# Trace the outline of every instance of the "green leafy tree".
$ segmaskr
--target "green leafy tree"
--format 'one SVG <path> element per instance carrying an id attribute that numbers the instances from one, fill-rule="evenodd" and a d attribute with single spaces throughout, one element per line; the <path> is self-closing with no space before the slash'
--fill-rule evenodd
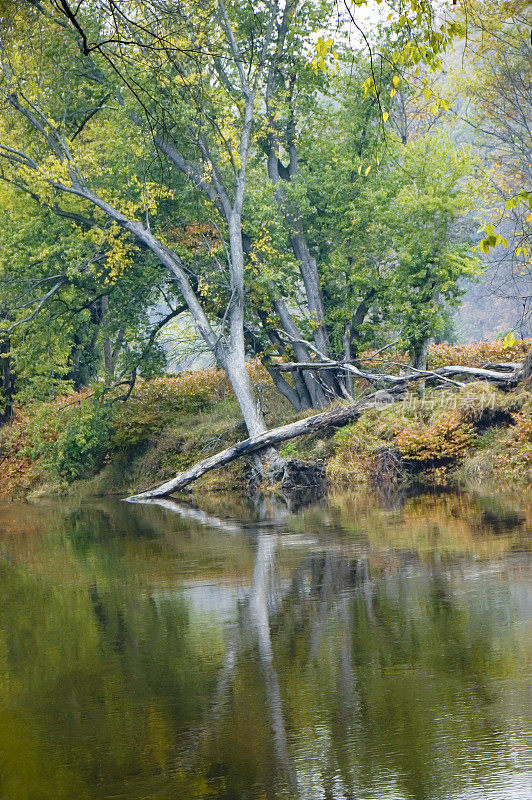
<path id="1" fill-rule="evenodd" d="M 460 279 L 478 272 L 478 260 L 470 252 L 471 221 L 466 218 L 478 186 L 469 178 L 474 165 L 467 149 L 458 150 L 444 134 L 419 136 L 411 141 L 397 141 L 391 132 L 383 140 L 380 109 L 374 94 L 363 90 L 361 79 L 367 68 L 367 60 L 360 54 L 348 76 L 331 77 L 325 98 L 309 100 L 300 76 L 301 101 L 295 93 L 291 113 L 298 134 L 292 146 L 295 167 L 290 174 L 279 158 L 278 177 L 269 190 L 262 180 L 251 209 L 253 237 L 257 246 L 255 278 L 264 289 L 257 302 L 267 303 L 267 287 L 276 274 L 283 274 L 281 298 L 296 317 L 298 328 L 293 335 L 277 296 L 270 292 L 271 326 L 285 347 L 291 344 L 297 360 L 311 361 L 312 347 L 305 351 L 304 339 L 315 344 L 316 317 L 310 311 L 305 281 L 297 278 L 302 266 L 292 245 L 293 229 L 281 204 L 298 209 L 297 224 L 315 266 L 327 349 L 316 348 L 328 358 L 352 360 L 363 349 L 398 337 L 411 353 L 414 365 L 421 363 L 428 338 L 440 335 L 446 324 L 449 308 L 461 296 Z M 285 180 L 282 203 L 275 196 L 277 183 Z M 388 67 L 388 87 L 394 87 L 394 70 Z M 278 262 L 284 250 L 284 267 Z M 340 372 L 337 382 L 346 382 Z"/>
<path id="2" fill-rule="evenodd" d="M 79 389 L 103 374 L 109 383 L 116 379 L 124 380 L 135 371 L 148 376 L 161 362 L 161 353 L 150 339 L 152 328 L 148 312 L 150 307 L 163 298 L 157 283 L 157 271 L 149 257 L 138 249 L 134 250 L 127 270 L 114 274 L 108 259 L 112 252 L 105 240 L 106 233 L 88 219 L 64 217 L 39 204 L 14 185 L 4 183 L 0 188 L 5 223 L 0 232 L 0 305 L 2 320 L 0 331 L 6 352 L 6 375 L 11 380 L 5 400 L 11 402 L 15 395 L 21 400 L 47 399 L 72 388 Z M 168 287 L 167 299 L 172 298 L 172 287 Z"/>

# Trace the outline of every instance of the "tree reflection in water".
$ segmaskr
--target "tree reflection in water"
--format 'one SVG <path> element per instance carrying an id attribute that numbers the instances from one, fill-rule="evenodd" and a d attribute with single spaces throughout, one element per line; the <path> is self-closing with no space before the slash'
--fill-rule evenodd
<path id="1" fill-rule="evenodd" d="M 528 678 L 525 627 L 528 523 L 521 510 L 513 526 L 482 528 L 486 507 L 458 497 L 407 502 L 401 512 L 335 503 L 279 520 L 265 504 L 260 510 L 270 518 L 240 522 L 164 500 L 164 508 L 129 507 L 95 502 L 72 510 L 55 506 L 2 508 L 0 534 L 3 553 L 0 628 L 0 768 L 3 800 L 142 798 L 417 798 L 526 798 L 526 683 Z"/>

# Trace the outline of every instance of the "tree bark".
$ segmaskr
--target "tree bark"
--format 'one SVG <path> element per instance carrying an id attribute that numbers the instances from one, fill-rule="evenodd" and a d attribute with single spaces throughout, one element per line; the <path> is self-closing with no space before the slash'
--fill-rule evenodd
<path id="1" fill-rule="evenodd" d="M 411 366 L 418 370 L 425 370 L 427 366 L 427 358 L 429 341 L 427 337 L 418 341 L 412 346 L 411 357 Z"/>
<path id="2" fill-rule="evenodd" d="M 516 382 L 530 381 L 532 378 L 532 347 L 527 353 L 524 360 L 523 364 L 521 365 L 515 370 L 514 375 Z"/>
<path id="3" fill-rule="evenodd" d="M 267 428 L 261 409 L 254 395 L 246 365 L 244 354 L 232 350 L 222 356 L 221 362 L 230 382 L 248 431 L 252 437 L 264 433 Z"/>
<path id="4" fill-rule="evenodd" d="M 294 386 L 289 385 L 277 368 L 269 353 L 265 353 L 264 348 L 256 345 L 256 338 L 248 328 L 254 352 L 260 357 L 263 364 L 268 371 L 277 389 L 286 397 L 296 410 L 301 411 L 312 407 L 312 401 L 303 376 L 297 373 L 293 374 Z M 258 309 L 258 315 L 262 326 L 271 344 L 277 351 L 280 358 L 284 358 L 286 354 L 286 344 L 277 331 L 271 325 L 264 310 Z"/>
<path id="5" fill-rule="evenodd" d="M 251 435 L 263 432 L 266 428 L 263 416 L 255 400 L 246 367 L 245 356 L 243 324 L 243 252 L 241 238 L 238 243 L 239 230 L 236 226 L 238 221 L 234 220 L 232 240 L 236 263 L 232 264 L 232 271 L 241 270 L 242 278 L 241 284 L 231 275 L 232 291 L 229 313 L 230 337 L 229 343 L 220 338 L 213 329 L 192 286 L 185 269 L 176 253 L 161 242 L 146 228 L 141 224 L 128 218 L 87 187 L 78 185 L 73 187 L 55 184 L 60 191 L 82 197 L 101 209 L 107 216 L 133 235 L 156 256 L 159 261 L 176 280 L 184 300 L 202 337 L 228 375 L 248 430 Z M 239 247 L 242 263 L 238 262 Z"/>
<path id="6" fill-rule="evenodd" d="M 283 299 L 278 296 L 274 301 L 274 307 L 279 317 L 282 327 L 291 340 L 291 346 L 298 361 L 307 361 L 310 355 L 307 347 L 302 341 L 303 337 L 300 331 L 292 317 Z M 303 380 L 306 386 L 311 402 L 313 408 L 319 409 L 327 406 L 327 398 L 323 389 L 315 375 L 303 374 Z"/>
<path id="7" fill-rule="evenodd" d="M 104 337 L 103 345 L 104 365 L 109 378 L 112 379 L 114 375 L 114 363 L 111 342 L 107 333 Z M 101 320 L 102 322 L 107 315 L 109 310 L 109 299 L 107 295 L 104 295 L 101 299 Z"/>
<path id="8" fill-rule="evenodd" d="M 269 359 L 266 358 L 262 360 L 262 364 L 268 372 L 276 388 L 290 403 L 297 411 L 302 411 L 309 407 L 308 405 L 304 405 L 302 401 L 299 393 L 293 385 L 292 387 L 277 368 L 276 364 Z"/>
<path id="9" fill-rule="evenodd" d="M 346 323 L 344 327 L 343 341 L 344 355 L 344 360 L 349 363 L 352 359 L 352 354 L 350 328 L 349 323 Z M 345 381 L 346 389 L 349 394 L 353 395 L 354 383 L 353 373 L 347 372 Z"/>
<path id="10" fill-rule="evenodd" d="M 11 369 L 11 363 L 9 355 L 10 345 L 9 336 L 0 340 L 0 424 L 2 424 L 11 418 L 13 411 L 13 397 L 15 389 L 15 376 Z"/>

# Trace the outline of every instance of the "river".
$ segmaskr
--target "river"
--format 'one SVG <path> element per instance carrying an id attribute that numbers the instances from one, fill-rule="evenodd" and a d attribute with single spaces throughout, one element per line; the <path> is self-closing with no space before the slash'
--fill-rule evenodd
<path id="1" fill-rule="evenodd" d="M 281 800 L 285 798 L 304 800 L 531 800 L 532 764 L 530 745 L 532 508 L 521 498 L 445 494 L 409 499 L 387 508 L 367 498 L 340 495 L 296 512 L 264 502 L 252 505 L 234 496 L 207 498 L 201 511 L 183 504 L 133 505 L 110 499 L 0 504 L 0 797 L 4 800 Z"/>

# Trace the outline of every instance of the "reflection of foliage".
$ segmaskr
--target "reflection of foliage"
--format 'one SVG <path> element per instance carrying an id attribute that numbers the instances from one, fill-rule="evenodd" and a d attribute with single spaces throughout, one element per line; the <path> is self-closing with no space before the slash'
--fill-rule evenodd
<path id="1" fill-rule="evenodd" d="M 291 797 L 280 774 L 268 711 L 270 687 L 246 622 L 249 603 L 240 593 L 250 585 L 258 537 L 276 534 L 251 527 L 245 536 L 224 536 L 156 509 L 107 504 L 85 505 L 66 515 L 54 509 L 15 508 L 2 520 L 14 535 L 9 539 L 11 560 L 29 565 L 0 567 L 0 701 L 0 762 L 4 794 L 11 800 L 95 800 L 102 798 L 180 797 L 184 800 L 261 796 L 274 787 L 274 797 Z M 452 790 L 459 795 L 463 779 L 481 785 L 489 770 L 504 765 L 507 749 L 506 725 L 513 713 L 507 703 L 497 707 L 497 736 L 493 736 L 493 704 L 510 680 L 517 693 L 524 652 L 518 637 L 508 583 L 491 570 L 470 580 L 457 551 L 448 560 L 445 545 L 448 536 L 457 546 L 483 549 L 482 534 L 473 533 L 466 520 L 476 519 L 479 509 L 461 497 L 416 499 L 405 508 L 403 525 L 396 515 L 370 507 L 334 520 L 335 506 L 311 510 L 297 522 L 303 531 L 323 535 L 324 519 L 329 519 L 329 536 L 316 548 L 308 538 L 279 537 L 280 548 L 271 563 L 271 603 L 266 609 L 285 725 L 304 797 L 317 798 L 331 774 L 340 776 L 345 787 L 375 793 L 388 781 L 411 796 L 437 796 Z M 239 594 L 237 617 L 229 637 L 218 611 L 197 610 L 187 598 L 191 583 L 197 592 L 216 586 Z M 468 542 L 453 533 L 458 525 L 469 530 Z M 509 549 L 511 540 L 494 537 L 491 544 Z M 348 535 L 355 524 L 366 532 L 355 539 Z M 513 757 L 521 744 L 513 728 Z M 464 760 L 475 766 L 464 774 Z"/>
<path id="2" fill-rule="evenodd" d="M 460 781 L 458 763 L 467 751 L 473 759 L 480 739 L 495 753 L 499 745 L 487 736 L 492 722 L 483 705 L 491 678 L 501 667 L 492 639 L 497 628 L 496 616 L 483 619 L 480 595 L 465 606 L 455 598 L 452 586 L 435 562 L 431 575 L 415 580 L 380 581 L 376 572 L 371 593 L 358 592 L 352 600 L 347 600 L 348 582 L 336 594 L 327 580 L 327 563 L 316 573 L 313 600 L 297 610 L 297 627 L 290 630 L 291 648 L 296 656 L 286 677 L 286 690 L 289 698 L 290 718 L 297 721 L 296 747 L 310 755 L 305 766 L 309 781 L 312 775 L 338 770 L 347 786 L 354 771 L 363 788 L 375 791 L 383 779 L 381 771 L 391 769 L 411 796 L 437 796 L 446 782 Z M 322 640 L 314 660 L 309 663 L 307 645 L 318 630 Z M 503 668 L 516 672 L 518 665 L 509 651 Z M 470 707 L 462 692 L 465 687 L 474 686 Z M 314 697 L 311 707 L 304 699 Z M 446 777 L 440 770 L 446 764 Z M 353 574 L 353 563 L 346 573 Z M 448 747 L 455 740 L 457 747 Z"/>
<path id="3" fill-rule="evenodd" d="M 32 798 L 57 798 L 119 796 L 123 786 L 134 783 L 141 796 L 162 790 L 171 776 L 173 791 L 182 797 L 204 797 L 207 777 L 186 774 L 182 767 L 175 772 L 171 766 L 175 744 L 202 713 L 220 647 L 219 634 L 204 620 L 205 641 L 209 641 L 209 659 L 204 651 L 203 641 L 196 636 L 190 610 L 179 595 L 159 599 L 136 596 L 115 586 L 112 590 L 64 589 L 59 594 L 24 575 L 9 570 L 2 573 L 2 602 L 4 623 L 0 633 L 3 655 L 0 667 L 3 679 L 12 674 L 9 693 L 2 692 L 2 701 L 33 708 L 18 745 L 27 747 L 26 757 L 39 763 L 39 748 L 48 749 L 51 741 L 57 762 L 53 769 L 41 771 L 38 789 L 31 785 L 27 769 L 22 769 L 24 782 L 9 770 L 9 762 L 2 763 L 3 793 L 12 800 L 31 797 L 23 793 L 28 786 Z M 4 726 L 13 724 L 7 713 L 0 722 L 0 741 L 5 742 Z M 32 635 L 19 639 L 16 632 L 29 628 Z M 34 677 L 38 674 L 43 676 L 47 690 L 42 694 L 43 684 Z M 12 748 L 2 751 L 10 756 Z"/>

